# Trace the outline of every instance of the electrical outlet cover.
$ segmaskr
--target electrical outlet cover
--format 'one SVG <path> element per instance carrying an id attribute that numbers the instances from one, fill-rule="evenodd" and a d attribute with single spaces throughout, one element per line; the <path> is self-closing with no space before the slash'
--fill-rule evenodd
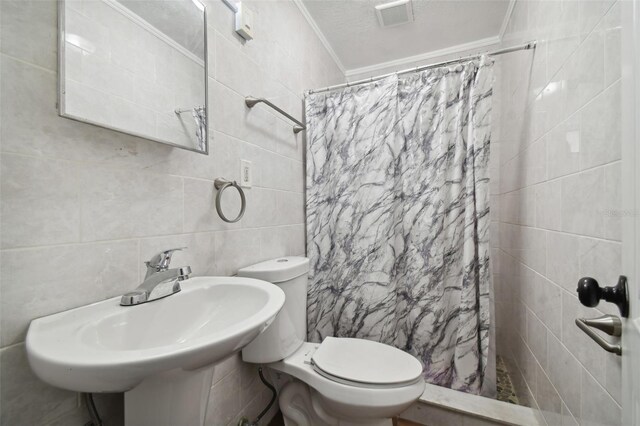
<path id="1" fill-rule="evenodd" d="M 252 163 L 247 160 L 240 160 L 240 186 L 246 188 L 250 188 L 252 185 Z"/>

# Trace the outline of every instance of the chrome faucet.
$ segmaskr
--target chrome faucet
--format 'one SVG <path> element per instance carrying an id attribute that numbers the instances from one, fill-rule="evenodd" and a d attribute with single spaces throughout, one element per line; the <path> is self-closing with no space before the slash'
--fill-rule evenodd
<path id="1" fill-rule="evenodd" d="M 191 273 L 191 268 L 187 266 L 171 269 L 169 267 L 171 260 L 172 254 L 176 251 L 185 249 L 186 247 L 170 249 L 157 254 L 150 260 L 146 262 L 147 270 L 144 281 L 134 291 L 124 294 L 121 298 L 120 306 L 131 306 L 141 304 L 169 296 L 178 292 L 181 290 L 180 281 L 188 279 Z"/>

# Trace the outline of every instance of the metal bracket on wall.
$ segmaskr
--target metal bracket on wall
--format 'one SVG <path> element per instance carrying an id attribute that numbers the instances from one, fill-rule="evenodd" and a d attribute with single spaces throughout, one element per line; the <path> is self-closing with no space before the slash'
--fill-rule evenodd
<path id="1" fill-rule="evenodd" d="M 239 221 L 244 215 L 246 208 L 246 198 L 244 192 L 240 186 L 236 181 L 230 181 L 223 178 L 216 178 L 214 181 L 214 188 L 218 191 L 216 197 L 215 203 L 216 209 L 218 214 L 222 220 L 228 223 L 234 223 Z M 221 204 L 222 195 L 225 189 L 229 188 L 234 187 L 238 191 L 241 201 L 241 207 L 240 211 L 237 216 L 233 219 L 227 218 L 223 212 Z"/>
<path id="2" fill-rule="evenodd" d="M 620 318 L 610 315 L 606 315 L 592 319 L 587 319 L 579 318 L 575 320 L 576 325 L 601 347 L 608 352 L 614 353 L 620 356 L 622 353 L 621 345 L 612 344 L 596 333 L 592 328 L 596 328 L 604 332 L 609 335 L 616 337 L 620 337 L 622 333 L 622 324 Z"/>

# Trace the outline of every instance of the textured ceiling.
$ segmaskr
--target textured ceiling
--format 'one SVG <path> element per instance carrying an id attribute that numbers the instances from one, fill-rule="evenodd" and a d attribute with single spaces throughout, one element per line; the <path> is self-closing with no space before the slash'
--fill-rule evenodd
<path id="1" fill-rule="evenodd" d="M 508 9 L 509 0 L 413 0 L 414 22 L 392 27 L 383 28 L 379 25 L 374 8 L 377 4 L 386 3 L 391 0 L 302 0 L 304 5 L 347 70 L 374 65 L 451 47 L 499 35 L 503 20 Z"/>

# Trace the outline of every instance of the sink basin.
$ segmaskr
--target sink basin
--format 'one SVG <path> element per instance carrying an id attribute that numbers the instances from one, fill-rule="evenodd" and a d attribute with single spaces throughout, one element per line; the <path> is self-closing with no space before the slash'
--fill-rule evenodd
<path id="1" fill-rule="evenodd" d="M 169 297 L 137 306 L 121 307 L 119 297 L 31 321 L 26 346 L 30 365 L 39 378 L 56 387 L 82 392 L 121 392 L 131 390 L 148 378 L 175 369 L 188 372 L 213 364 L 241 349 L 267 328 L 283 305 L 285 298 L 284 294 L 277 286 L 255 279 L 228 277 L 197 277 L 182 282 L 182 291 Z"/>

